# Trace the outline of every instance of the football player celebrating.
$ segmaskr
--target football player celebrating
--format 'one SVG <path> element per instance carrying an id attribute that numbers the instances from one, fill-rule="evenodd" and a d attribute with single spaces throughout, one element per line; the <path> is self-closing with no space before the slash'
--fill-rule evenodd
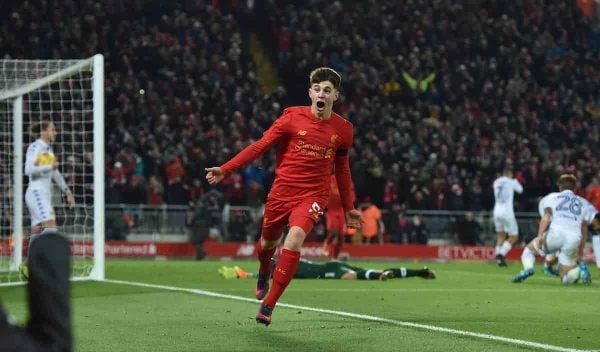
<path id="1" fill-rule="evenodd" d="M 294 276 L 300 259 L 300 250 L 305 238 L 319 219 L 328 201 L 330 190 L 330 175 L 333 169 L 340 190 L 347 226 L 357 228 L 361 225 L 361 213 L 354 208 L 355 194 L 350 172 L 348 151 L 353 142 L 353 124 L 332 111 L 334 102 L 338 99 L 341 76 L 331 68 L 322 67 L 310 72 L 308 93 L 311 100 L 311 106 L 288 107 L 264 134 L 262 138 L 243 150 L 233 158 L 219 167 L 208 167 L 206 177 L 210 184 L 220 183 L 225 176 L 246 165 L 277 144 L 277 157 L 274 182 L 267 199 L 264 212 L 262 232 L 257 244 L 257 250 L 260 267 L 255 293 L 258 300 L 265 298 L 256 316 L 256 321 L 266 325 L 270 325 L 272 312 L 278 300 Z M 289 229 L 278 264 L 273 276 L 273 286 L 269 293 L 269 281 L 272 269 L 271 258 L 286 225 Z"/>

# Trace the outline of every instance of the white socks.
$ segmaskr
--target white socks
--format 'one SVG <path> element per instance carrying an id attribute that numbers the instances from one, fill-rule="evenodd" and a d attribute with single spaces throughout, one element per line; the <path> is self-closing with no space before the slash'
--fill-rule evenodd
<path id="1" fill-rule="evenodd" d="M 569 284 L 573 283 L 579 278 L 580 270 L 578 266 L 567 272 L 567 273 L 564 277 L 563 275 L 562 282 L 564 284 Z"/>
<path id="2" fill-rule="evenodd" d="M 495 255 L 497 255 L 501 254 L 501 248 L 502 248 L 500 245 L 496 245 L 495 250 Z"/>
<path id="3" fill-rule="evenodd" d="M 504 241 L 500 249 L 499 254 L 503 255 L 501 256 L 506 256 L 506 255 L 512 248 L 512 246 L 508 240 L 507 240 L 505 241 Z"/>
<path id="4" fill-rule="evenodd" d="M 522 254 L 521 259 L 523 266 L 524 269 L 533 269 L 535 261 L 535 254 L 527 247 L 526 246 Z"/>

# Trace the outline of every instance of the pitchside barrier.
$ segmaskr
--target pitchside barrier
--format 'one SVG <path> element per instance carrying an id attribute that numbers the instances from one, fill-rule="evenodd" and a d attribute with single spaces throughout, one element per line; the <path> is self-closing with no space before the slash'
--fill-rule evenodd
<path id="1" fill-rule="evenodd" d="M 121 236 L 120 240 L 108 239 L 105 245 L 106 257 L 157 258 L 167 257 L 184 258 L 193 258 L 196 254 L 196 247 L 188 241 L 190 228 L 186 226 L 186 220 L 192 209 L 185 206 L 112 205 L 106 205 L 106 235 L 116 235 Z M 481 226 L 481 238 L 485 245 L 477 246 L 458 246 L 452 230 L 452 225 L 458 219 L 464 216 L 466 212 L 434 211 L 424 211 L 408 210 L 407 214 L 408 220 L 415 214 L 420 215 L 429 230 L 429 245 L 402 244 L 364 245 L 345 244 L 343 250 L 353 259 L 362 258 L 448 260 L 493 260 L 495 256 L 494 250 L 495 236 L 490 212 L 475 213 L 475 219 Z M 225 209 L 211 209 L 212 228 L 204 246 L 205 251 L 209 257 L 222 258 L 254 258 L 256 254 L 254 244 L 260 219 L 261 209 L 246 207 L 225 207 Z M 537 213 L 517 213 L 522 239 L 525 241 L 536 233 L 537 227 Z M 317 242 L 306 242 L 302 250 L 302 255 L 307 258 L 322 259 L 327 257 L 317 235 Z M 74 255 L 89 253 L 93 250 L 92 243 L 77 243 L 72 245 Z M 518 260 L 522 252 L 522 247 L 516 246 L 508 255 L 509 260 Z M 585 248 L 585 259 L 594 262 L 591 248 Z M 0 249 L 10 245 L 8 240 L 0 241 Z M 389 221 L 392 215 L 384 211 L 384 220 Z"/>
<path id="2" fill-rule="evenodd" d="M 406 259 L 410 260 L 415 259 L 437 261 L 462 260 L 482 260 L 486 261 L 495 260 L 494 248 L 490 246 L 429 245 L 414 245 L 410 244 L 398 245 L 394 244 L 372 245 L 358 245 L 348 244 L 343 247 L 342 252 L 348 255 L 350 259 Z M 142 242 L 110 241 L 105 244 L 105 257 L 122 258 L 193 258 L 197 255 L 195 246 L 187 242 Z M 210 241 L 204 244 L 204 249 L 208 257 L 219 258 L 256 259 L 255 245 L 251 243 L 237 242 L 222 242 Z M 314 259 L 324 259 L 328 258 L 320 242 L 309 242 L 304 244 L 301 252 L 303 257 Z M 522 247 L 514 247 L 507 256 L 508 260 L 518 260 L 522 252 Z M 595 261 L 591 247 L 586 247 L 583 258 L 590 263 Z M 84 248 L 79 244 L 73 247 L 74 255 L 81 251 L 89 251 L 89 248 Z"/>
<path id="3" fill-rule="evenodd" d="M 106 208 L 106 226 L 107 240 L 114 239 L 133 241 L 170 242 L 184 242 L 188 240 L 189 229 L 186 225 L 186 218 L 194 210 L 187 206 L 167 205 L 156 206 L 142 205 L 108 204 Z M 236 241 L 254 242 L 259 231 L 259 225 L 261 220 L 262 208 L 239 206 L 226 206 L 222 208 L 209 209 L 211 225 L 211 238 L 223 242 Z M 466 211 L 407 210 L 406 215 L 409 223 L 414 215 L 419 215 L 427 228 L 430 244 L 447 244 L 458 243 L 453 225 L 460 219 L 464 218 Z M 529 241 L 537 233 L 537 223 L 539 216 L 535 213 L 516 213 L 522 243 Z M 481 230 L 479 236 L 482 243 L 490 244 L 495 241 L 495 234 L 491 211 L 473 212 L 475 221 L 479 223 Z M 309 240 L 321 241 L 324 234 L 324 223 L 315 227 L 314 233 L 309 236 Z M 383 219 L 387 230 L 391 228 L 390 223 L 397 217 L 392 212 L 382 209 Z"/>

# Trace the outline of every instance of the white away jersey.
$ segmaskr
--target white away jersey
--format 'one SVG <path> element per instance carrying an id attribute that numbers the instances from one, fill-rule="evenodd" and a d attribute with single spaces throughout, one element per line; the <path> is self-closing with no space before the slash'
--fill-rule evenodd
<path id="1" fill-rule="evenodd" d="M 58 170 L 53 168 L 53 164 L 55 160 L 55 156 L 53 153 L 52 147 L 42 140 L 38 139 L 30 145 L 27 150 L 25 164 L 25 174 L 28 175 L 30 180 L 28 188 L 46 189 L 51 191 L 52 179 L 56 183 L 61 190 L 66 193 L 69 191 L 66 182 Z"/>
<path id="2" fill-rule="evenodd" d="M 539 204 L 539 212 L 542 217 L 544 213 L 544 209 L 549 208 L 552 210 L 552 219 L 550 228 L 557 228 L 566 231 L 580 233 L 582 221 L 591 222 L 595 213 L 593 206 L 587 200 L 575 194 L 570 190 L 564 190 L 566 191 L 550 193 L 541 200 Z"/>
<path id="3" fill-rule="evenodd" d="M 38 139 L 30 145 L 27 150 L 25 164 L 25 174 L 30 177 L 29 187 L 41 187 L 46 189 L 50 189 L 51 185 L 54 156 L 52 147 L 40 139 Z"/>
<path id="4" fill-rule="evenodd" d="M 493 186 L 494 193 L 495 199 L 494 214 L 495 216 L 502 215 L 510 215 L 514 214 L 513 201 L 515 192 L 519 194 L 523 192 L 523 188 L 521 184 L 515 179 L 504 176 L 501 176 L 494 181 Z"/>

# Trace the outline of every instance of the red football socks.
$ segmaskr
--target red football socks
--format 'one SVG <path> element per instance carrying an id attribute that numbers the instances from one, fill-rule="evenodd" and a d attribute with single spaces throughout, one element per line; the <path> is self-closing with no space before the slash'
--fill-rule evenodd
<path id="1" fill-rule="evenodd" d="M 342 247 L 342 244 L 340 240 L 338 240 L 334 246 L 331 252 L 331 258 L 335 261 L 338 257 Z"/>
<path id="2" fill-rule="evenodd" d="M 300 252 L 289 250 L 284 248 L 273 275 L 273 285 L 267 297 L 263 302 L 263 304 L 273 308 L 296 273 L 299 264 Z"/>
<path id="3" fill-rule="evenodd" d="M 271 268 L 271 259 L 276 250 L 276 247 L 267 250 L 263 250 L 260 238 L 256 245 L 256 250 L 260 264 L 259 273 L 262 275 L 266 275 L 270 272 Z"/>

